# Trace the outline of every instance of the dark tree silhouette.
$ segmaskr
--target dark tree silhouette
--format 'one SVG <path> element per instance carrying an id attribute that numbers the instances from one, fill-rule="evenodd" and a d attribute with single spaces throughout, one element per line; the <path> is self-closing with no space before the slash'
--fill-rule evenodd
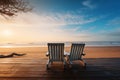
<path id="1" fill-rule="evenodd" d="M 3 16 L 13 16 L 17 14 L 19 12 L 27 12 L 33 9 L 27 4 L 29 3 L 24 1 L 26 0 L 0 0 L 0 14 Z"/>

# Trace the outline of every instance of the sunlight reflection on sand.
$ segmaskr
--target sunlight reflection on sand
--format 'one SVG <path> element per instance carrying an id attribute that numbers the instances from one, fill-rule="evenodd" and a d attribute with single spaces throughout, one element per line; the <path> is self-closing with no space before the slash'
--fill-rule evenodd
<path id="1" fill-rule="evenodd" d="M 4 46 L 0 46 L 2 48 L 11 48 L 15 47 L 10 45 L 6 45 Z"/>

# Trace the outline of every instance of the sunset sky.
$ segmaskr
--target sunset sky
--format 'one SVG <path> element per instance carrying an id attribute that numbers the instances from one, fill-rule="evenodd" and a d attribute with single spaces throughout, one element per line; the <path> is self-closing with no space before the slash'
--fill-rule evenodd
<path id="1" fill-rule="evenodd" d="M 18 16 L 13 17 L 8 20 L 4 19 L 4 17 L 0 16 L 0 43 L 23 43 L 28 42 L 26 43 L 33 42 L 40 42 L 59 41 L 106 41 L 120 41 L 120 0 L 28 0 L 33 9 L 31 12 L 25 13 L 19 13 Z"/>

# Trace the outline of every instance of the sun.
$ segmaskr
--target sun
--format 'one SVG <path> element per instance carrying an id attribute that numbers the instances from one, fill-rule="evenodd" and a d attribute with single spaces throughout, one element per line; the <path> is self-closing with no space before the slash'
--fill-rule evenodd
<path id="1" fill-rule="evenodd" d="M 12 31 L 8 29 L 4 30 L 3 30 L 2 34 L 5 36 L 11 36 L 12 35 Z"/>

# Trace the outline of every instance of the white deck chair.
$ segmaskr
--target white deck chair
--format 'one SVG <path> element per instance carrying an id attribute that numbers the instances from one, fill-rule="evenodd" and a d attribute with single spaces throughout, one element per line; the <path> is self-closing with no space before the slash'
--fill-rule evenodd
<path id="1" fill-rule="evenodd" d="M 84 48 L 85 44 L 83 43 L 72 43 L 70 52 L 68 56 L 67 55 L 67 59 L 68 65 L 69 63 L 72 68 L 71 64 L 73 64 L 72 61 L 79 60 L 80 60 L 84 63 L 84 67 L 86 70 L 86 64 L 84 60 L 82 58 L 83 55 L 84 57 L 85 53 L 83 53 Z"/>
<path id="2" fill-rule="evenodd" d="M 48 43 L 48 52 L 46 56 L 50 57 L 49 58 L 46 66 L 47 69 L 51 69 L 49 68 L 49 64 L 55 61 L 58 61 L 63 62 L 64 66 L 65 69 L 65 65 L 64 52 L 64 43 Z"/>

